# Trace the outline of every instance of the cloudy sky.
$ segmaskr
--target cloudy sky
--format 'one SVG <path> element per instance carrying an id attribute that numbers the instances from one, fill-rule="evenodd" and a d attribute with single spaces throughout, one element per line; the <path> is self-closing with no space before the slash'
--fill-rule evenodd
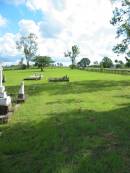
<path id="1" fill-rule="evenodd" d="M 19 60 L 22 56 L 16 49 L 15 43 L 21 35 L 27 34 L 31 32 L 35 33 L 38 37 L 39 51 L 38 49 L 39 54 L 52 56 L 55 60 L 67 64 L 69 63 L 69 59 L 64 57 L 64 52 L 69 49 L 70 49 L 72 45 L 77 44 L 80 48 L 80 54 L 77 61 L 83 57 L 87 57 L 91 59 L 92 62 L 97 60 L 100 61 L 104 56 L 108 56 L 116 60 L 116 55 L 112 52 L 112 48 L 116 41 L 115 38 L 116 34 L 115 29 L 110 23 L 110 18 L 111 20 L 113 6 L 110 0 L 0 0 L 0 61 L 9 62 L 15 62 Z"/>

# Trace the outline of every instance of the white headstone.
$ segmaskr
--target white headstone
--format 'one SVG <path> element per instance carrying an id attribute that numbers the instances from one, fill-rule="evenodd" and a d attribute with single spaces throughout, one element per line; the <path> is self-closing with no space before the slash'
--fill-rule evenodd
<path id="1" fill-rule="evenodd" d="M 24 93 L 24 81 L 22 81 L 21 86 L 19 90 L 19 94 L 24 95 L 25 91 Z"/>
<path id="2" fill-rule="evenodd" d="M 11 105 L 11 98 L 9 95 L 8 97 L 5 91 L 5 88 L 2 83 L 3 77 L 3 69 L 1 63 L 0 65 L 0 106 L 7 106 Z"/>

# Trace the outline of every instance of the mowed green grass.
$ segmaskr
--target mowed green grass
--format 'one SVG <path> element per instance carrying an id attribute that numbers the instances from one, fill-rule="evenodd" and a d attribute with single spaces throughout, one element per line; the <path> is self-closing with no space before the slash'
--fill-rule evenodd
<path id="1" fill-rule="evenodd" d="M 20 106 L 15 112 L 8 124 L 0 125 L 0 173 L 130 173 L 130 76 L 108 74 L 89 72 L 77 70 L 55 68 L 53 69 L 47 69 L 43 72 L 44 78 L 40 81 L 25 81 L 25 87 L 27 99 L 25 103 Z M 17 95 L 20 83 L 22 79 L 40 71 L 36 69 L 37 70 L 13 71 L 6 71 L 6 75 L 7 81 L 5 85 L 9 94 Z M 59 77 L 67 74 L 70 78 L 70 83 L 48 83 L 47 81 L 48 77 Z"/>

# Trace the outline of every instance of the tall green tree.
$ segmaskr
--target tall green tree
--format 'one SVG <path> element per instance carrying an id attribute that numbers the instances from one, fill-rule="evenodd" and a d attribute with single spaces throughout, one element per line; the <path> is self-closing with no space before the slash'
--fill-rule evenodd
<path id="1" fill-rule="evenodd" d="M 36 55 L 38 47 L 37 40 L 37 36 L 35 34 L 31 33 L 29 35 L 20 37 L 20 38 L 16 43 L 16 48 L 21 51 L 22 51 L 22 52 L 24 55 L 26 59 L 27 63 L 27 67 L 29 68 L 30 62 L 35 55 Z"/>
<path id="2" fill-rule="evenodd" d="M 129 47 L 130 41 L 130 1 L 128 0 L 124 0 L 120 1 L 121 3 L 121 8 L 117 8 L 117 6 L 113 12 L 113 16 L 111 22 L 112 25 L 116 26 L 117 30 L 117 38 L 119 38 L 120 36 L 121 42 L 116 45 L 113 49 L 114 52 L 118 54 L 122 54 L 120 53 L 127 55 L 127 57 L 130 57 L 130 51 Z M 113 2 L 116 1 L 118 0 L 113 0 Z"/>
<path id="3" fill-rule="evenodd" d="M 75 66 L 76 62 L 76 58 L 79 54 L 80 53 L 79 48 L 77 45 L 73 45 L 75 46 L 72 46 L 71 51 L 68 51 L 64 53 L 65 57 L 70 57 L 72 63 L 71 67 L 73 68 Z"/>
<path id="4" fill-rule="evenodd" d="M 40 67 L 42 72 L 43 70 L 43 68 L 47 66 L 48 66 L 54 62 L 51 57 L 47 56 L 37 56 L 33 58 L 33 62 L 34 60 L 36 67 L 37 65 L 39 69 Z"/>
<path id="5" fill-rule="evenodd" d="M 113 66 L 113 63 L 111 59 L 107 57 L 104 57 L 101 62 L 102 63 L 100 63 L 103 68 L 109 68 Z"/>
<path id="6" fill-rule="evenodd" d="M 79 66 L 82 67 L 86 67 L 90 65 L 91 61 L 87 58 L 82 58 L 78 63 Z"/>
<path id="7" fill-rule="evenodd" d="M 119 60 L 117 60 L 116 58 L 115 63 L 116 68 L 123 68 L 124 66 L 124 65 L 123 61 Z"/>

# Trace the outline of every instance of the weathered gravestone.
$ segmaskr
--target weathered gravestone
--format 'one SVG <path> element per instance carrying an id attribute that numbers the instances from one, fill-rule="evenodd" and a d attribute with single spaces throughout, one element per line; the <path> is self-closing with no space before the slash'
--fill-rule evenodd
<path id="1" fill-rule="evenodd" d="M 9 96 L 7 96 L 7 94 L 5 90 L 5 85 L 4 87 L 2 82 L 3 78 L 3 69 L 1 65 L 0 66 L 0 115 L 6 115 L 8 113 L 11 106 L 11 97 Z"/>
<path id="2" fill-rule="evenodd" d="M 24 81 L 21 82 L 23 83 L 21 83 L 18 95 L 17 103 L 21 103 L 25 101 L 25 94 L 24 85 Z"/>

